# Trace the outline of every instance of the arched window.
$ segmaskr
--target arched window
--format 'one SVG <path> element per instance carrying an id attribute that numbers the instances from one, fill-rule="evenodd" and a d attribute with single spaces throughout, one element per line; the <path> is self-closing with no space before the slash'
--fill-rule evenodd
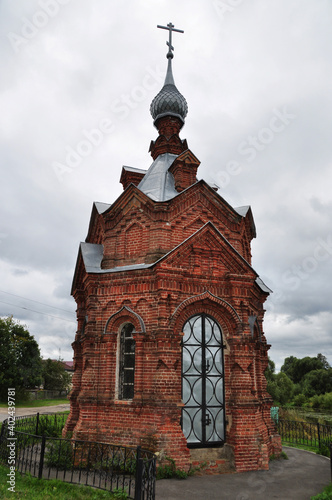
<path id="1" fill-rule="evenodd" d="M 119 357 L 119 375 L 118 396 L 120 400 L 128 400 L 133 399 L 134 395 L 135 352 L 135 341 L 133 337 L 134 327 L 131 323 L 126 323 L 121 329 L 120 334 Z"/>
<path id="2" fill-rule="evenodd" d="M 224 381 L 223 352 L 223 340 L 221 328 L 215 320 L 206 314 L 199 314 L 190 318 L 185 324 L 183 329 L 184 335 L 182 353 L 182 397 L 184 405 L 182 417 L 182 428 L 187 441 L 188 447 L 206 447 L 219 445 L 225 442 Z"/>

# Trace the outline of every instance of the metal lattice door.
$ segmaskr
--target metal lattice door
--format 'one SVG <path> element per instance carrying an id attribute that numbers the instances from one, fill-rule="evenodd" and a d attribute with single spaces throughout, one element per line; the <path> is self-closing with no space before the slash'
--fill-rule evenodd
<path id="1" fill-rule="evenodd" d="M 182 416 L 182 428 L 189 447 L 204 447 L 220 445 L 225 441 L 224 383 L 223 368 L 223 346 L 222 333 L 218 324 L 209 316 L 202 314 L 193 317 L 188 320 L 183 329 L 184 333 L 182 355 L 182 397 L 184 405 Z"/>

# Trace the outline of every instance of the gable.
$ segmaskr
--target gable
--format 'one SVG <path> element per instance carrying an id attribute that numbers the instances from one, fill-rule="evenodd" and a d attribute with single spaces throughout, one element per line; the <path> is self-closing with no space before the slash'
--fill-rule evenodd
<path id="1" fill-rule="evenodd" d="M 168 219 L 170 223 L 173 237 L 174 246 L 190 236 L 198 229 L 206 223 L 210 221 L 241 254 L 251 264 L 251 256 L 250 241 L 256 236 L 252 213 L 250 207 L 242 207 L 238 210 L 230 206 L 225 200 L 203 181 L 199 181 L 189 188 L 181 192 L 177 197 L 170 201 L 168 209 L 169 214 Z M 178 228 L 182 228 L 181 233 Z"/>
<path id="2" fill-rule="evenodd" d="M 130 184 L 120 195 L 113 204 L 109 205 L 109 207 L 102 215 L 105 221 L 105 222 L 119 220 L 121 219 L 123 215 L 130 211 L 134 207 L 143 208 L 151 206 L 154 202 L 152 200 L 133 184 Z"/>
<path id="3" fill-rule="evenodd" d="M 81 246 L 80 245 L 78 252 L 75 269 L 73 278 L 71 291 L 71 295 L 74 295 L 74 291 L 79 288 L 83 280 L 83 276 L 85 273 L 85 267 L 83 259 L 81 250 Z"/>
<path id="4" fill-rule="evenodd" d="M 198 167 L 200 164 L 200 160 L 194 155 L 190 149 L 188 149 L 179 155 L 175 161 L 183 161 L 183 162 L 196 165 Z"/>
<path id="5" fill-rule="evenodd" d="M 180 217 L 194 209 L 198 214 L 197 209 L 198 204 L 210 213 L 211 218 L 213 217 L 225 227 L 227 227 L 231 230 L 237 230 L 243 218 L 233 207 L 203 180 L 199 181 L 183 191 L 176 197 L 171 200 L 169 208 L 170 214 L 170 220 Z"/>
<path id="6" fill-rule="evenodd" d="M 255 279 L 258 275 L 254 270 L 242 256 L 218 230 L 210 221 L 158 261 L 156 264 L 160 269 L 171 269 L 185 271 L 192 274 L 205 274 L 217 276 L 224 276 L 225 274 L 240 275 L 250 274 Z"/>
<path id="7" fill-rule="evenodd" d="M 109 209 L 110 205 L 105 203 L 95 202 L 94 201 L 91 213 L 89 225 L 88 232 L 86 239 L 87 242 L 91 242 L 100 244 L 102 241 L 104 233 L 104 222 L 102 214 Z"/>
<path id="8" fill-rule="evenodd" d="M 132 184 L 124 191 L 112 205 L 94 203 L 86 243 L 104 245 L 103 269 L 111 269 L 119 266 L 137 264 L 148 264 L 156 261 L 195 233 L 207 223 L 211 222 L 219 232 L 241 255 L 250 265 L 251 261 L 250 241 L 253 235 L 250 229 L 252 220 L 251 210 L 247 207 L 238 211 L 234 209 L 204 181 L 199 181 L 170 200 L 162 202 L 154 201 L 137 187 Z M 190 157 L 190 162 L 194 160 L 189 150 L 182 155 Z"/>
<path id="9" fill-rule="evenodd" d="M 80 288 L 80 284 L 81 284 L 86 273 L 93 273 L 101 271 L 101 265 L 103 254 L 103 245 L 99 244 L 94 244 L 83 242 L 81 242 L 79 247 L 73 280 L 71 293 L 72 295 L 75 289 Z"/>

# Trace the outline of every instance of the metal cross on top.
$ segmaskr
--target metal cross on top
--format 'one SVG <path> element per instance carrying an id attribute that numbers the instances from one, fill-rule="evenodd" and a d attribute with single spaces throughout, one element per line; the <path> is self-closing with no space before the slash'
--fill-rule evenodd
<path id="1" fill-rule="evenodd" d="M 167 56 L 169 59 L 169 57 L 173 58 L 173 54 L 172 51 L 174 51 L 174 47 L 172 45 L 172 31 L 181 33 L 185 33 L 184 32 L 183 30 L 175 29 L 173 24 L 170 21 L 170 24 L 169 22 L 165 28 L 165 26 L 157 25 L 158 28 L 169 30 L 169 41 L 165 43 L 168 45 L 169 49 Z"/>

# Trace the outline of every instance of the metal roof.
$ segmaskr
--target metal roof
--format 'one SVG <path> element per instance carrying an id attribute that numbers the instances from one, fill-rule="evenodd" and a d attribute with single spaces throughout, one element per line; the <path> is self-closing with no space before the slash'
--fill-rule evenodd
<path id="1" fill-rule="evenodd" d="M 122 166 L 123 170 L 138 173 L 146 173 L 147 171 L 146 169 L 142 169 L 128 166 L 124 165 Z"/>
<path id="2" fill-rule="evenodd" d="M 273 291 L 268 287 L 265 284 L 261 278 L 257 277 L 257 279 L 255 281 L 257 285 L 261 288 L 261 290 L 267 293 L 273 293 Z"/>
<path id="3" fill-rule="evenodd" d="M 110 208 L 111 204 L 109 204 L 101 202 L 94 202 L 94 204 L 99 214 L 101 214 L 103 213 Z"/>
<path id="4" fill-rule="evenodd" d="M 104 248 L 102 244 L 95 244 L 91 243 L 81 242 L 80 244 L 80 248 L 85 268 L 87 273 L 99 273 L 97 274 L 120 272 L 140 269 L 144 269 L 150 267 L 154 264 L 143 264 L 127 265 L 113 268 L 109 269 L 102 269 L 101 266 L 103 255 L 103 250 Z"/>
<path id="5" fill-rule="evenodd" d="M 247 213 L 250 208 L 250 206 L 242 206 L 240 207 L 234 207 L 234 209 L 237 213 L 243 217 L 245 217 Z"/>
<path id="6" fill-rule="evenodd" d="M 179 194 L 175 188 L 174 176 L 168 171 L 169 168 L 177 157 L 177 155 L 169 153 L 165 153 L 158 156 L 152 164 L 144 177 L 139 184 L 137 188 L 155 201 L 160 202 L 170 200 Z"/>
<path id="7" fill-rule="evenodd" d="M 188 106 L 185 97 L 180 93 L 175 85 L 172 70 L 172 62 L 173 54 L 169 52 L 167 56 L 168 60 L 168 66 L 164 85 L 158 94 L 154 98 L 150 106 L 150 112 L 154 120 L 154 125 L 156 125 L 159 118 L 166 116 L 174 116 L 180 119 L 184 125 L 184 120 L 188 112 Z"/>
<path id="8" fill-rule="evenodd" d="M 103 245 L 81 242 L 80 244 L 80 248 L 82 255 L 85 268 L 88 273 L 90 272 L 95 273 L 101 271 L 101 264 L 103 256 Z"/>
<path id="9" fill-rule="evenodd" d="M 155 262 L 147 264 L 136 264 L 121 266 L 109 269 L 102 269 L 101 264 L 103 256 L 103 245 L 99 244 L 85 243 L 81 242 L 80 247 L 81 252 L 85 268 L 87 273 L 93 273 L 104 274 L 120 272 L 124 272 L 151 268 L 164 259 L 170 254 L 192 238 L 204 228 L 207 226 L 211 226 L 218 232 L 220 236 L 233 250 L 250 269 L 255 273 L 257 277 L 255 281 L 258 286 L 266 293 L 273 293 L 258 276 L 258 274 L 248 262 L 244 258 L 229 242 L 215 226 L 212 222 L 208 222 L 199 229 Z"/>

